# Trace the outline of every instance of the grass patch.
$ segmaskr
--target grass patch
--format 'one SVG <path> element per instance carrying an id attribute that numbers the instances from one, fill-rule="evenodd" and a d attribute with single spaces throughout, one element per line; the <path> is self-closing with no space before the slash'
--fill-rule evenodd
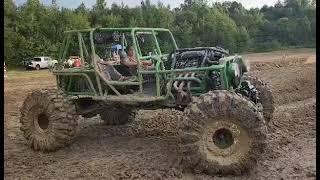
<path id="1" fill-rule="evenodd" d="M 53 77 L 52 73 L 49 72 L 49 70 L 30 71 L 23 70 L 25 71 L 19 70 L 8 70 L 7 73 L 8 79 L 22 79 L 39 78 L 51 78 Z"/>

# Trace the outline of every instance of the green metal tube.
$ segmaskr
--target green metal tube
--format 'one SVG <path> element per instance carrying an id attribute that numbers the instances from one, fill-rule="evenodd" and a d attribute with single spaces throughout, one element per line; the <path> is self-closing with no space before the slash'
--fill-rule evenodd
<path id="1" fill-rule="evenodd" d="M 136 36 L 133 37 L 133 38 L 136 42 L 136 44 L 138 51 L 135 52 L 137 53 L 135 53 L 138 59 L 140 58 L 141 60 L 142 55 L 140 46 L 136 38 Z"/>
<path id="2" fill-rule="evenodd" d="M 92 30 L 101 31 L 120 31 L 122 32 L 127 31 L 127 32 L 134 31 L 138 31 L 136 30 L 143 31 L 153 31 L 151 30 L 160 31 L 169 31 L 168 29 L 160 28 L 146 28 L 137 27 L 133 28 L 97 28 Z"/>
<path id="3" fill-rule="evenodd" d="M 99 31 L 116 31 L 125 32 L 129 32 L 133 30 L 133 28 L 98 28 L 94 30 Z"/>
<path id="4" fill-rule="evenodd" d="M 63 57 L 62 55 L 61 62 L 62 62 L 66 59 L 66 55 L 69 47 L 70 42 L 71 34 L 68 34 L 65 47 L 64 50 Z"/>
<path id="5" fill-rule="evenodd" d="M 73 73 L 77 74 L 80 73 L 84 73 L 95 72 L 95 70 L 91 69 L 86 69 L 72 68 L 68 68 L 68 70 L 55 70 L 54 69 L 53 74 L 59 74 L 63 75 L 64 73 L 69 74 L 73 74 Z"/>
<path id="6" fill-rule="evenodd" d="M 83 50 L 81 37 L 81 33 L 78 33 L 78 41 L 80 50 L 81 62 L 81 66 L 85 65 L 84 64 L 84 55 Z"/>
<path id="7" fill-rule="evenodd" d="M 86 56 L 88 57 L 86 58 L 90 58 L 89 55 L 88 51 L 83 38 L 81 34 L 81 39 L 83 46 L 84 51 Z"/>
<path id="8" fill-rule="evenodd" d="M 155 66 L 156 71 L 155 75 L 156 79 L 156 95 L 159 96 L 160 96 L 160 73 L 159 75 L 160 67 L 160 62 L 158 59 L 156 62 L 156 68 Z"/>
<path id="9" fill-rule="evenodd" d="M 138 28 L 133 28 L 132 27 L 133 31 L 138 31 L 136 30 L 143 31 L 153 31 L 151 30 L 158 31 L 162 31 L 169 32 L 169 30 L 168 29 L 160 28 L 142 28 L 136 27 Z M 126 29 L 125 27 L 124 29 Z"/>
<path id="10" fill-rule="evenodd" d="M 167 100 L 165 96 L 156 97 L 144 96 L 130 96 L 126 95 L 120 96 L 110 95 L 108 96 L 98 96 L 92 97 L 93 99 L 98 100 L 107 100 L 109 102 L 121 102 L 129 104 L 134 103 L 138 104 L 141 103 L 146 103 L 151 102 Z"/>
<path id="11" fill-rule="evenodd" d="M 90 94 L 94 96 L 95 95 L 91 92 L 68 92 L 68 95 L 81 95 L 79 96 L 83 95 L 87 95 Z M 91 97 L 90 95 L 89 97 Z"/>
<path id="12" fill-rule="evenodd" d="M 59 52 L 59 59 L 58 60 L 60 64 L 62 62 L 62 58 L 64 51 L 65 48 L 64 48 L 66 44 L 67 37 L 64 37 L 63 40 L 62 45 Z"/>
<path id="13" fill-rule="evenodd" d="M 137 52 L 138 52 L 136 37 L 135 38 L 134 30 L 131 31 L 131 35 L 133 38 L 133 45 L 136 53 L 135 53 L 137 60 L 137 68 L 138 80 L 140 84 L 139 85 L 139 91 L 142 95 L 143 91 L 143 77 L 141 73 L 139 72 L 141 72 L 140 61 L 139 56 Z"/>
<path id="14" fill-rule="evenodd" d="M 84 76 L 87 80 L 89 84 L 91 89 L 96 96 L 97 94 L 97 93 L 90 78 L 87 74 L 83 73 L 68 73 L 64 72 L 66 73 L 60 73 L 56 72 L 53 74 L 57 75 L 61 75 L 76 76 Z"/>
<path id="15" fill-rule="evenodd" d="M 124 46 L 125 36 L 126 35 L 122 34 L 121 39 L 122 50 L 120 51 L 124 52 L 124 47 L 123 49 Z"/>
<path id="16" fill-rule="evenodd" d="M 118 81 L 109 81 L 108 83 L 111 85 L 125 86 L 136 85 L 140 85 L 140 82 L 132 82 Z"/>
<path id="17" fill-rule="evenodd" d="M 160 31 L 172 33 L 167 29 L 161 28 L 141 28 L 137 27 L 135 28 L 93 28 L 78 30 L 72 30 L 64 31 L 65 34 L 76 33 L 80 32 L 84 32 L 101 31 L 107 31 L 105 32 L 112 31 L 129 32 L 134 31 L 152 31 L 152 30 L 156 31 Z"/>
<path id="18" fill-rule="evenodd" d="M 118 91 L 113 87 L 114 86 L 108 83 L 111 82 L 107 80 L 101 73 L 102 72 L 97 71 L 99 70 L 95 68 L 96 73 L 97 73 L 102 80 L 107 84 L 109 88 L 119 96 L 121 95 L 119 91 Z"/>
<path id="19" fill-rule="evenodd" d="M 90 32 L 95 30 L 95 28 L 91 28 L 89 29 L 76 30 L 72 30 L 64 31 L 64 33 L 68 34 L 72 33 L 85 32 Z"/>
<path id="20" fill-rule="evenodd" d="M 165 67 L 163 61 L 161 61 L 161 69 L 165 70 Z M 165 80 L 166 78 L 167 80 L 167 74 L 163 74 Z"/>
<path id="21" fill-rule="evenodd" d="M 224 84 L 225 89 L 229 89 L 228 81 L 226 76 L 227 76 L 225 72 L 226 71 L 221 70 L 220 73 L 221 73 L 223 78 Z"/>
<path id="22" fill-rule="evenodd" d="M 155 34 L 155 32 L 156 31 L 152 30 L 152 34 L 155 42 L 158 53 L 158 55 L 161 55 L 161 52 L 159 44 L 157 38 Z"/>
<path id="23" fill-rule="evenodd" d="M 179 48 L 178 47 L 174 38 L 173 33 L 172 35 L 171 31 L 168 31 L 170 35 L 172 41 L 173 41 L 175 48 L 175 50 Z"/>

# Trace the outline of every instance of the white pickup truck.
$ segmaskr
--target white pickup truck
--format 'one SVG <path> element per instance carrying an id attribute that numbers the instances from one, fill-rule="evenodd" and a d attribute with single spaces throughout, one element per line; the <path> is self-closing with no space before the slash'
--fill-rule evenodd
<path id="1" fill-rule="evenodd" d="M 28 69 L 34 69 L 39 70 L 45 68 L 50 68 L 54 67 L 55 64 L 59 62 L 57 60 L 53 60 L 53 59 L 49 57 L 42 56 L 40 57 L 35 57 L 29 60 L 23 62 L 23 63 L 26 67 Z"/>

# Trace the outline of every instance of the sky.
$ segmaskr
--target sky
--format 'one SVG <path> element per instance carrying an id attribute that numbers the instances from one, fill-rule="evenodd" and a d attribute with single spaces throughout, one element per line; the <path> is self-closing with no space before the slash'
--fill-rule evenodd
<path id="1" fill-rule="evenodd" d="M 264 5 L 272 6 L 273 5 L 278 1 L 276 0 L 234 0 L 241 3 L 244 7 L 248 9 L 251 8 L 260 8 Z M 86 6 L 86 7 L 90 7 L 90 8 L 95 4 L 96 0 L 57 0 L 57 4 L 64 7 L 73 9 L 77 7 L 83 2 Z M 114 3 L 119 4 L 123 2 L 130 7 L 133 7 L 137 5 L 140 5 L 141 1 L 142 0 L 106 0 L 108 6 L 109 6 Z M 180 4 L 184 2 L 184 0 L 161 0 L 161 2 L 165 5 L 170 5 L 171 8 L 179 7 Z M 28 0 L 14 0 L 17 5 L 21 5 L 27 1 Z M 43 4 L 47 5 L 51 4 L 51 0 L 40 0 Z M 225 0 L 208 0 L 208 2 L 223 2 L 227 0 Z M 151 3 L 155 4 L 160 0 L 150 0 Z"/>

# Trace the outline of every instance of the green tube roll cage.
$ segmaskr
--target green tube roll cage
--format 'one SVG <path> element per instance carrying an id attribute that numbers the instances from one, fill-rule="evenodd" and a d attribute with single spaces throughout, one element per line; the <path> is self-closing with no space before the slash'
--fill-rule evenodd
<path id="1" fill-rule="evenodd" d="M 223 64 L 211 65 L 207 67 L 178 69 L 165 69 L 162 58 L 168 56 L 168 54 L 162 54 L 158 40 L 156 36 L 157 32 L 165 32 L 169 33 L 174 49 L 174 51 L 178 49 L 176 42 L 172 34 L 168 29 L 158 28 L 94 28 L 90 29 L 65 31 L 65 36 L 59 55 L 59 60 L 58 62 L 61 66 L 66 58 L 68 48 L 70 44 L 71 35 L 77 35 L 80 51 L 80 56 L 83 62 L 82 63 L 88 63 L 87 66 L 80 68 L 70 68 L 60 69 L 56 68 L 52 70 L 53 74 L 56 76 L 58 88 L 62 88 L 61 83 L 61 77 L 68 76 L 70 79 L 67 86 L 62 89 L 73 99 L 86 98 L 91 98 L 97 100 L 106 100 L 114 102 L 121 102 L 130 104 L 160 101 L 162 102 L 169 99 L 170 97 L 174 98 L 171 89 L 174 81 L 193 81 L 198 83 L 200 92 L 199 94 L 204 93 L 205 89 L 200 79 L 193 77 L 178 77 L 176 74 L 190 72 L 202 72 L 206 74 L 212 71 L 218 71 L 222 74 L 224 87 L 227 90 L 233 91 L 234 89 L 230 83 L 230 73 L 234 70 L 231 62 L 235 59 L 239 59 L 242 60 L 240 56 L 230 56 L 222 58 Z M 130 81 L 113 81 L 105 78 L 98 69 L 97 63 L 95 58 L 91 58 L 91 63 L 85 62 L 84 54 L 88 57 L 94 57 L 95 53 L 94 34 L 96 31 L 103 32 L 112 32 L 129 33 L 133 41 L 133 45 L 138 62 L 137 71 L 137 80 L 132 82 Z M 142 56 L 136 35 L 137 32 L 147 32 L 152 34 L 156 47 L 156 51 L 155 55 L 147 56 Z M 154 75 L 156 89 L 155 96 L 147 96 L 143 94 L 143 84 L 144 82 L 143 75 Z M 73 81 L 71 79 L 77 76 L 80 76 L 85 79 L 86 83 L 90 90 L 89 92 L 74 92 L 69 89 Z M 120 86 L 139 86 L 139 93 L 134 95 L 130 94 L 122 94 L 116 89 Z M 143 70 L 139 64 L 144 60 L 153 60 L 155 69 L 151 70 Z M 89 33 L 91 54 L 89 54 L 82 35 Z M 113 92 L 112 95 L 103 90 L 102 82 Z M 161 80 L 165 80 L 166 88 L 165 86 L 166 91 L 162 94 Z M 94 78 L 93 78 L 87 74 L 94 74 Z M 121 39 L 123 45 L 124 38 Z"/>

